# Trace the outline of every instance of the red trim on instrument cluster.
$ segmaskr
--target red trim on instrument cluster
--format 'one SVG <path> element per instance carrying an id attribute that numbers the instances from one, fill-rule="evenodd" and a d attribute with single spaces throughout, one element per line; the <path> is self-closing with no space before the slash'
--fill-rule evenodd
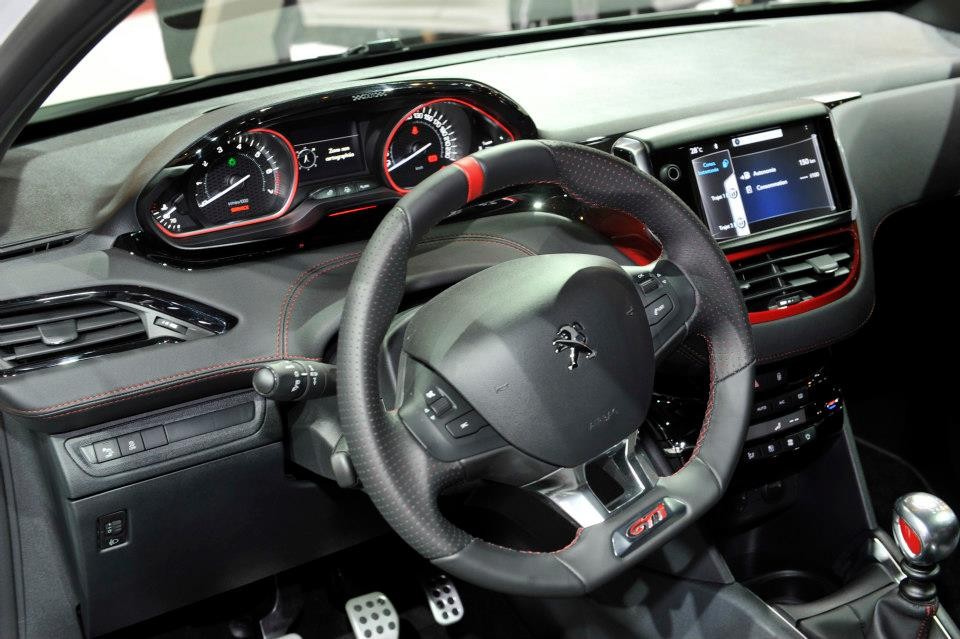
<path id="1" fill-rule="evenodd" d="M 326 217 L 336 217 L 360 212 L 368 210 L 377 208 L 379 205 L 373 204 L 339 211 L 331 213 Z"/>
<path id="2" fill-rule="evenodd" d="M 407 194 L 411 189 L 405 189 L 396 184 L 387 170 L 387 162 L 389 149 L 400 127 L 415 113 L 421 109 L 442 102 L 451 102 L 459 104 L 477 112 L 506 133 L 512 142 L 516 138 L 513 132 L 496 118 L 481 108 L 469 102 L 457 98 L 445 97 L 428 101 L 417 106 L 406 113 L 394 126 L 388 135 L 383 147 L 382 162 L 382 170 L 389 186 L 400 194 Z"/>
<path id="3" fill-rule="evenodd" d="M 801 314 L 824 306 L 843 297 L 853 289 L 859 276 L 860 256 L 859 237 L 856 223 L 849 226 L 798 237 L 767 245 L 749 248 L 731 253 L 726 256 L 729 263 L 735 262 L 817 239 L 848 233 L 853 238 L 853 254 L 849 275 L 841 284 L 823 294 L 787 307 L 764 311 L 750 312 L 749 317 L 751 324 L 765 323 Z"/>
<path id="4" fill-rule="evenodd" d="M 294 147 L 287 138 L 275 130 L 264 128 L 257 128 L 246 131 L 246 133 L 265 133 L 273 136 L 280 140 L 287 148 L 290 153 L 293 169 L 293 180 L 288 197 L 281 209 L 275 213 L 262 217 L 179 233 L 171 232 L 155 221 L 156 226 L 161 232 L 169 237 L 178 238 L 185 238 L 230 229 L 243 227 L 268 221 L 279 218 L 289 210 L 299 184 L 299 165 Z"/>
<path id="5" fill-rule="evenodd" d="M 473 201 L 483 195 L 484 191 L 485 176 L 483 168 L 477 160 L 471 156 L 468 156 L 456 161 L 453 165 L 463 172 L 467 180 L 468 187 L 467 202 Z"/>

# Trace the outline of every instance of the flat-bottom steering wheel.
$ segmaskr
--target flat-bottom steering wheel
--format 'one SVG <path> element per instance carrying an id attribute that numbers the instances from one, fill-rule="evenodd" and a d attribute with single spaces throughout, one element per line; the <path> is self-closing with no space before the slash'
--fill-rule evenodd
<path id="1" fill-rule="evenodd" d="M 615 157 L 578 145 L 547 141 L 519 141 L 483 150 L 431 176 L 405 196 L 385 218 L 366 247 L 351 282 L 342 319 L 338 349 L 339 403 L 343 430 L 361 483 L 387 522 L 412 547 L 443 570 L 477 585 L 503 592 L 539 596 L 579 595 L 595 589 L 668 541 L 715 504 L 729 484 L 742 447 L 752 400 L 754 351 L 746 312 L 732 271 L 716 243 L 690 209 L 653 179 Z M 397 311 L 404 292 L 408 256 L 428 230 L 467 202 L 504 188 L 537 183 L 552 183 L 587 206 L 621 211 L 643 222 L 660 241 L 664 252 L 651 273 L 633 273 L 607 258 L 582 254 L 553 254 L 519 258 L 485 269 L 438 294 L 398 328 Z M 548 553 L 514 550 L 476 538 L 444 517 L 437 503 L 441 492 L 489 473 L 547 495 L 580 529 L 568 546 Z M 708 405 L 701 431 L 689 461 L 671 476 L 660 477 L 633 444 L 649 407 L 657 358 L 688 335 L 699 335 L 707 345 L 710 374 Z M 395 405 L 384 406 L 380 387 L 383 343 L 390 331 L 402 331 Z M 618 476 L 622 491 L 612 500 L 591 490 L 585 468 L 599 459 Z"/>

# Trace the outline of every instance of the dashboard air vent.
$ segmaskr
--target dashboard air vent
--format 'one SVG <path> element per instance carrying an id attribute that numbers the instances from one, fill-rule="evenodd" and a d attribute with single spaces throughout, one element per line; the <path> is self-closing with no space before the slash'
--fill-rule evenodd
<path id="1" fill-rule="evenodd" d="M 147 330 L 140 315 L 133 311 L 97 301 L 84 302 L 70 302 L 58 305 L 48 305 L 12 312 L 0 313 L 0 370 L 18 368 L 73 356 L 86 356 L 114 350 L 147 341 Z"/>
<path id="2" fill-rule="evenodd" d="M 798 242 L 782 243 L 758 250 L 749 250 L 732 253 L 729 257 L 749 312 L 753 313 L 781 309 L 821 296 L 843 285 L 856 268 L 855 237 L 845 230 L 840 232 Z"/>

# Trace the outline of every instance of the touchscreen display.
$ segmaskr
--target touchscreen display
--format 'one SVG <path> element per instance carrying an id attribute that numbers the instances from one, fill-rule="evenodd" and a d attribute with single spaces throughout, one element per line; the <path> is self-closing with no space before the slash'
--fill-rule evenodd
<path id="1" fill-rule="evenodd" d="M 837 210 L 823 159 L 821 145 L 815 130 L 810 124 L 796 124 L 726 137 L 689 147 L 693 172 L 706 222 L 714 238 L 721 239 L 740 237 L 793 222 L 820 216 Z"/>

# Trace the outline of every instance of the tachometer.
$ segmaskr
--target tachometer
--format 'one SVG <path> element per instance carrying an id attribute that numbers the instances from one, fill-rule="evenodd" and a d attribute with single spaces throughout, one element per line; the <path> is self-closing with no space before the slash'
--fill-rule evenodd
<path id="1" fill-rule="evenodd" d="M 422 104 L 405 114 L 393 128 L 387 138 L 383 152 L 384 174 L 389 185 L 401 193 L 406 192 L 440 169 L 481 148 L 513 139 L 513 135 L 500 123 L 470 103 L 455 98 L 443 98 Z"/>
<path id="2" fill-rule="evenodd" d="M 283 135 L 268 129 L 254 129 L 212 144 L 205 151 L 190 177 L 193 188 L 193 207 L 196 214 L 204 220 L 210 229 L 239 222 L 280 217 L 290 208 L 298 183 L 298 162 L 292 146 Z"/>
<path id="3" fill-rule="evenodd" d="M 150 207 L 150 214 L 156 224 L 161 228 L 171 234 L 177 234 L 191 231 L 199 227 L 188 210 L 183 193 L 169 191 L 160 198 L 152 203 Z"/>

